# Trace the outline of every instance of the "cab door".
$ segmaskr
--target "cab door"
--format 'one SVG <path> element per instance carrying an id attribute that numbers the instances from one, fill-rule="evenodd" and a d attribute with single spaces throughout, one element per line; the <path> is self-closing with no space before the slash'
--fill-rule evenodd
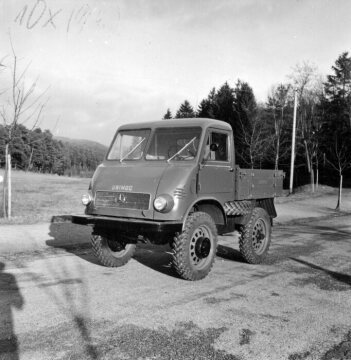
<path id="1" fill-rule="evenodd" d="M 233 198 L 234 194 L 234 174 L 232 150 L 233 146 L 230 133 L 224 130 L 214 129 L 210 129 L 209 128 L 200 160 L 198 179 L 198 194 L 205 195 L 209 195 L 220 194 L 220 197 L 228 200 Z"/>

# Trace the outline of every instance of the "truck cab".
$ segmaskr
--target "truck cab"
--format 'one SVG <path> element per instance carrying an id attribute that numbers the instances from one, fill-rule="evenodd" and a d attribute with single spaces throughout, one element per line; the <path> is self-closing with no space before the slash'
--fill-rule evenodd
<path id="1" fill-rule="evenodd" d="M 96 169 L 91 181 L 88 193 L 83 196 L 82 200 L 85 207 L 85 215 L 74 215 L 71 220 L 75 223 L 93 226 L 92 244 L 94 252 L 103 264 L 109 266 L 121 266 L 131 258 L 138 240 L 147 241 L 157 244 L 170 243 L 174 251 L 173 261 L 177 272 L 182 277 L 189 280 L 198 280 L 206 276 L 213 264 L 217 243 L 217 235 L 237 229 L 244 231 L 256 207 L 265 213 L 260 229 L 255 230 L 256 243 L 265 245 L 257 251 L 244 251 L 244 258 L 250 262 L 261 262 L 268 250 L 272 220 L 276 215 L 273 198 L 282 192 L 282 172 L 267 170 L 240 169 L 235 163 L 233 136 L 231 127 L 225 122 L 211 119 L 195 118 L 193 119 L 175 119 L 124 125 L 117 130 L 103 163 Z"/>

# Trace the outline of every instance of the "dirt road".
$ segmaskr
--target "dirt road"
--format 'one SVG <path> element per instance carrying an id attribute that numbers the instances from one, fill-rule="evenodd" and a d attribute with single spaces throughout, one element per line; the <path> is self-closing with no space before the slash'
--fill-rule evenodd
<path id="1" fill-rule="evenodd" d="M 289 359 L 342 359 L 341 353 L 351 355 L 351 265 L 350 260 L 351 216 L 344 216 L 322 221 L 315 220 L 304 224 L 275 227 L 268 264 L 256 266 L 243 263 L 237 251 L 237 238 L 230 236 L 220 238 L 220 246 L 213 270 L 207 278 L 198 282 L 189 282 L 178 279 L 169 267 L 170 257 L 167 247 L 140 246 L 134 259 L 123 268 L 113 269 L 100 266 L 86 246 L 68 247 L 60 242 L 60 236 L 80 230 L 69 224 L 52 224 L 51 233 L 55 237 L 46 243 L 50 246 L 45 250 L 0 256 L 0 359 L 230 359 Z"/>

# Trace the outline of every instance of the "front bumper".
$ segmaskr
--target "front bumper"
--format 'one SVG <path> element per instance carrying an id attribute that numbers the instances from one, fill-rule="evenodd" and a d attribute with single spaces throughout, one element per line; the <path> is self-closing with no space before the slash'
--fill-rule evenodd
<path id="1" fill-rule="evenodd" d="M 131 235 L 145 235 L 152 234 L 157 235 L 157 234 L 181 232 L 182 230 L 182 223 L 173 221 L 155 221 L 139 219 L 129 218 L 125 218 L 104 216 L 84 215 L 72 215 L 72 223 L 83 225 L 91 225 L 95 227 L 102 228 L 106 230 L 110 230 L 117 231 Z"/>

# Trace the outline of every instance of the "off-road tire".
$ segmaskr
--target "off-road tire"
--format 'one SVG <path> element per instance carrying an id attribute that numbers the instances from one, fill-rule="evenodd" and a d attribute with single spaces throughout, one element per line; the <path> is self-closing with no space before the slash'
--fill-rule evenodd
<path id="1" fill-rule="evenodd" d="M 109 244 L 108 238 L 98 235 L 92 235 L 91 240 L 93 253 L 97 257 L 101 264 L 108 267 L 119 267 L 125 265 L 131 258 L 134 254 L 136 248 L 136 244 L 125 244 L 125 248 L 121 245 L 121 251 L 114 251 Z"/>
<path id="2" fill-rule="evenodd" d="M 256 207 L 253 211 L 249 221 L 242 229 L 239 244 L 240 253 L 247 262 L 251 264 L 257 264 L 262 263 L 265 259 L 267 255 L 269 248 L 271 240 L 271 220 L 269 216 L 266 211 L 262 208 Z"/>
<path id="3" fill-rule="evenodd" d="M 217 231 L 215 223 L 207 213 L 201 212 L 196 212 L 188 216 L 182 234 L 176 233 L 172 243 L 173 257 L 172 266 L 181 278 L 193 281 L 200 280 L 206 277 L 212 268 L 215 258 L 217 247 Z"/>

